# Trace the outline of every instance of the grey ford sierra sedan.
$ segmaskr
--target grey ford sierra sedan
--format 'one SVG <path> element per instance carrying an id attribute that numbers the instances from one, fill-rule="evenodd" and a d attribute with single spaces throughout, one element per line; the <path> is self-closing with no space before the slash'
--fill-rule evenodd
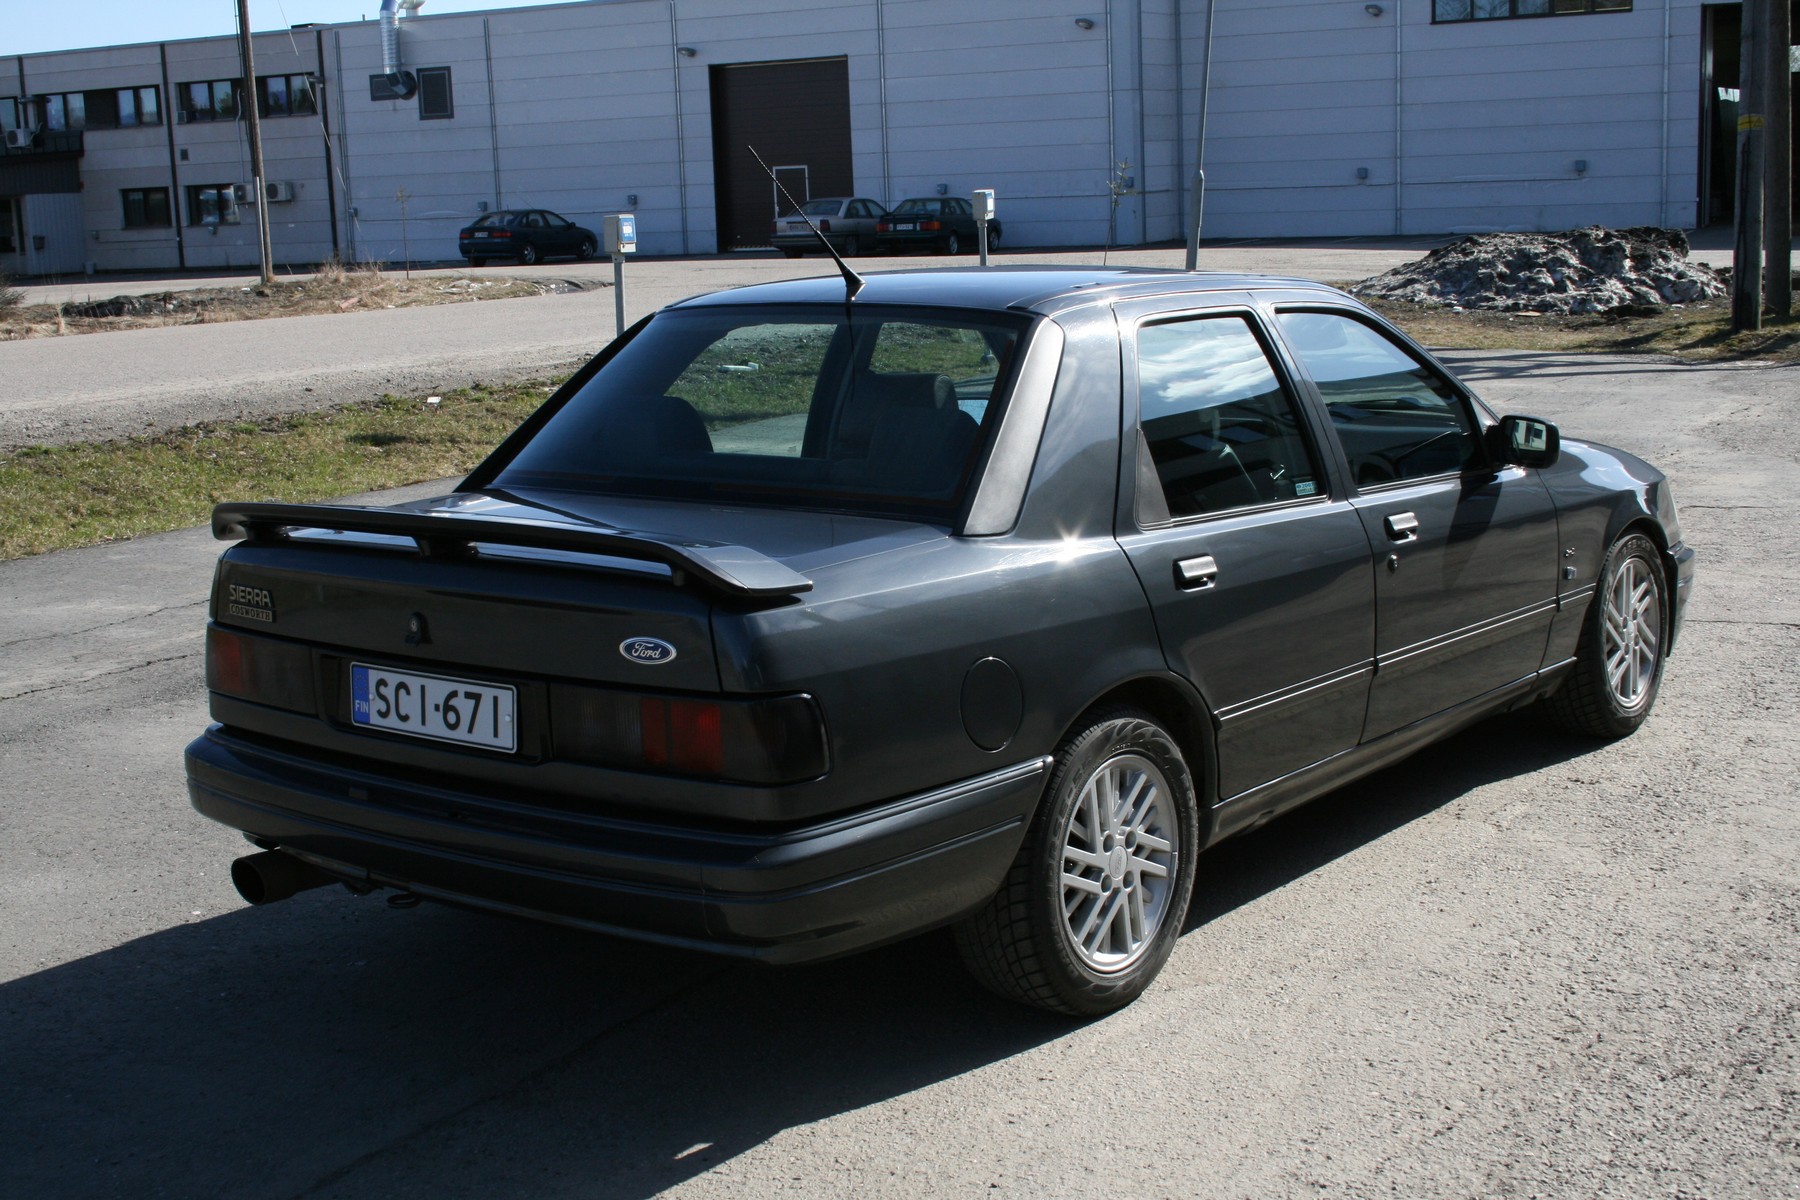
<path id="1" fill-rule="evenodd" d="M 206 645 L 212 723 L 185 752 L 192 804 L 261 848 L 233 864 L 234 881 L 253 904 L 332 881 L 778 964 L 825 958 L 950 925 L 970 971 L 1000 994 L 1066 1014 L 1102 1014 L 1140 995 L 1172 953 L 1207 847 L 1490 715 L 1534 704 L 1555 724 L 1598 739 L 1629 735 L 1649 716 L 1694 576 L 1665 476 L 1628 453 L 1562 436 L 1547 420 L 1497 415 L 1427 353 L 1347 295 L 1307 281 L 1105 268 L 943 269 L 856 277 L 770 283 L 680 302 L 642 321 L 586 365 L 447 496 L 393 508 L 225 503 Z"/>

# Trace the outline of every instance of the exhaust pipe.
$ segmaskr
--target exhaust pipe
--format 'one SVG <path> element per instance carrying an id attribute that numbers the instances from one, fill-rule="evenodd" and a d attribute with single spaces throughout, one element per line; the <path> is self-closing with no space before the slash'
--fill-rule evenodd
<path id="1" fill-rule="evenodd" d="M 291 897 L 299 892 L 339 882 L 335 877 L 293 856 L 277 851 L 266 851 L 233 860 L 230 873 L 233 884 L 244 900 L 255 907 Z"/>

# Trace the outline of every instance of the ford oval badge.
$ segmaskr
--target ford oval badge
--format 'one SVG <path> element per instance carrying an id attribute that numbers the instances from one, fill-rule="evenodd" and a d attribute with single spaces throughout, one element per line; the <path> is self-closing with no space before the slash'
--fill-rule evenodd
<path id="1" fill-rule="evenodd" d="M 674 645 L 660 639 L 648 637 L 636 637 L 627 639 L 619 645 L 619 653 L 629 661 L 649 665 L 661 665 L 669 663 L 676 659 L 678 653 Z"/>

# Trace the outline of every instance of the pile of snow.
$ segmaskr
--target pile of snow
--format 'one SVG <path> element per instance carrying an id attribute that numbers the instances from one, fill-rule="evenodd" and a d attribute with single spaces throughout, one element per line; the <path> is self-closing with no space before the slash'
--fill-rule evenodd
<path id="1" fill-rule="evenodd" d="M 1363 281 L 1350 290 L 1360 296 L 1429 305 L 1511 312 L 1581 314 L 1663 307 L 1727 295 L 1726 279 L 1707 265 L 1688 261 L 1689 245 L 1681 230 L 1646 227 L 1611 230 L 1599 226 L 1555 233 L 1498 233 L 1469 236 L 1430 252 L 1424 259 Z"/>

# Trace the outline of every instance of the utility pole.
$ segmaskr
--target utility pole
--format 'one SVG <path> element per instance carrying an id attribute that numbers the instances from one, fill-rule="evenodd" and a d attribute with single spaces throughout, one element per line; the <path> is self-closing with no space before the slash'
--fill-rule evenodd
<path id="1" fill-rule="evenodd" d="M 1767 70 L 1763 83 L 1766 113 L 1764 247 L 1766 257 L 1765 280 L 1765 302 L 1774 317 L 1785 320 L 1792 314 L 1792 292 L 1791 69 L 1791 24 L 1788 0 L 1764 0 L 1768 7 L 1767 50 Z"/>
<path id="2" fill-rule="evenodd" d="M 251 159 L 255 205 L 257 217 L 261 276 L 261 282 L 266 286 L 273 283 L 271 238 L 267 210 L 267 195 L 260 132 L 259 96 L 254 67 L 247 0 L 237 0 L 240 57 L 244 81 L 240 96 L 240 107 L 246 118 Z"/>

